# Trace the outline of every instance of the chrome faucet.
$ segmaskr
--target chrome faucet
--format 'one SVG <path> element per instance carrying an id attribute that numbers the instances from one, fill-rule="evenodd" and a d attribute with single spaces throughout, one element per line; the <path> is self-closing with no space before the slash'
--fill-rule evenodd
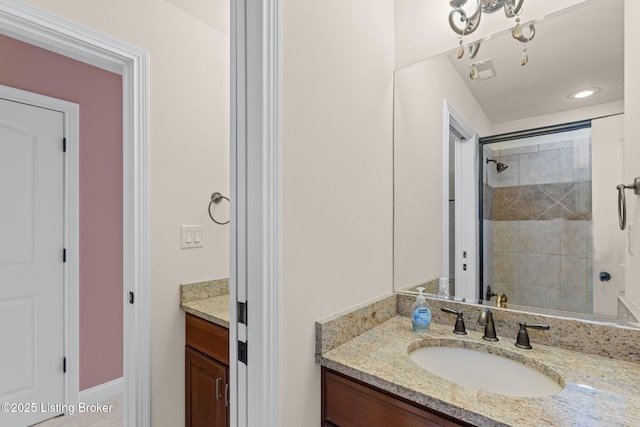
<path id="1" fill-rule="evenodd" d="M 485 340 L 494 342 L 499 340 L 496 334 L 495 326 L 492 314 L 489 308 L 484 308 L 480 315 L 478 319 L 478 324 L 485 327 L 484 332 L 483 339 Z"/>

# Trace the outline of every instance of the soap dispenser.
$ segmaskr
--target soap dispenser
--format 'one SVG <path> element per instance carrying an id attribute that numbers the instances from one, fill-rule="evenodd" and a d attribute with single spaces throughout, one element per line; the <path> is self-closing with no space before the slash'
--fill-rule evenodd
<path id="1" fill-rule="evenodd" d="M 425 297 L 424 293 L 425 287 L 418 287 L 417 289 L 419 293 L 416 300 L 411 307 L 413 330 L 417 332 L 428 332 L 430 329 L 430 325 L 432 318 L 432 314 Z"/>

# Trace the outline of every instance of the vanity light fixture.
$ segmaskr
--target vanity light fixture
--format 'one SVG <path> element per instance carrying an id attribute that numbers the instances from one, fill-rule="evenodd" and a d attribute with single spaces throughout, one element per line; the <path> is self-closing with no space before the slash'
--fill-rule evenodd
<path id="1" fill-rule="evenodd" d="M 580 89 L 571 93 L 568 97 L 571 99 L 583 99 L 594 95 L 601 91 L 600 90 L 600 89 L 596 87 L 592 87 L 588 88 Z"/>
<path id="2" fill-rule="evenodd" d="M 477 29 L 480 23 L 482 12 L 489 13 L 494 13 L 502 7 L 507 18 L 511 18 L 515 17 L 516 24 L 511 33 L 514 38 L 524 44 L 523 51 L 520 62 L 523 67 L 528 62 L 527 45 L 525 45 L 535 37 L 535 28 L 534 23 L 529 23 L 530 36 L 525 36 L 520 21 L 520 16 L 524 0 L 451 0 L 449 5 L 453 8 L 449 15 L 449 24 L 453 31 L 458 35 L 459 43 L 458 59 L 461 59 L 464 55 L 465 48 L 464 47 L 462 37 L 472 33 Z M 480 41 L 478 41 L 469 46 L 469 56 L 472 60 L 477 53 L 480 45 Z M 471 75 L 473 77 L 473 67 Z"/>

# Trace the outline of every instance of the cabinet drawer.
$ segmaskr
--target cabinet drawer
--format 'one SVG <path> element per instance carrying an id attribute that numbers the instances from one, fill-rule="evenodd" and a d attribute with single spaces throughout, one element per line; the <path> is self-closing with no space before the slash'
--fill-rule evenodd
<path id="1" fill-rule="evenodd" d="M 370 427 L 436 427 L 471 426 L 464 422 L 455 420 L 445 415 L 432 412 L 427 408 L 419 406 L 350 378 L 323 368 L 322 373 L 322 426 L 357 427 L 365 426 Z"/>
<path id="2" fill-rule="evenodd" d="M 186 317 L 186 344 L 219 361 L 226 365 L 229 363 L 229 334 L 228 329 L 212 323 L 191 314 L 187 312 Z"/>

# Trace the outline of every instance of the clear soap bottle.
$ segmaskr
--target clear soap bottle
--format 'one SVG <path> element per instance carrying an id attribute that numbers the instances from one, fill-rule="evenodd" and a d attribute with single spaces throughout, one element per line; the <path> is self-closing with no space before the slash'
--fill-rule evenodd
<path id="1" fill-rule="evenodd" d="M 425 297 L 424 293 L 425 287 L 418 287 L 417 289 L 419 293 L 416 300 L 411 307 L 412 320 L 413 330 L 417 332 L 429 332 L 432 318 L 432 314 Z"/>

